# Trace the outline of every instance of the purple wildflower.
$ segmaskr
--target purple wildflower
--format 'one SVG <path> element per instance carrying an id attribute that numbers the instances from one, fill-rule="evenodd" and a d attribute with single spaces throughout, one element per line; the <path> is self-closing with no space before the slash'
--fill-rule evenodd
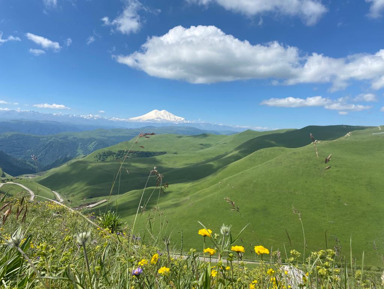
<path id="1" fill-rule="evenodd" d="M 138 276 L 143 273 L 143 271 L 141 267 L 137 267 L 139 268 L 134 269 L 132 273 L 133 274 L 131 275 Z"/>

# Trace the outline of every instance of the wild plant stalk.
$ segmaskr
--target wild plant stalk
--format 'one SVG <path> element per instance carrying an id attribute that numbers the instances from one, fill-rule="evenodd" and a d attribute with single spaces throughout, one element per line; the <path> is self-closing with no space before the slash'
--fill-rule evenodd
<path id="1" fill-rule="evenodd" d="M 294 207 L 293 209 L 293 213 L 298 215 L 298 216 L 301 226 L 303 238 L 303 265 L 305 262 L 306 252 L 306 248 L 307 246 L 305 234 L 304 227 L 301 215 L 301 212 L 297 210 Z"/>
<path id="2" fill-rule="evenodd" d="M 121 160 L 120 166 L 117 173 L 116 174 L 114 180 L 113 180 L 109 195 L 110 196 L 111 196 L 115 185 L 117 181 L 117 180 L 121 174 L 122 168 L 126 160 L 131 152 L 133 147 L 137 142 L 137 141 L 140 137 L 142 134 L 140 133 L 134 140 L 131 144 L 130 148 L 127 151 L 124 155 L 122 162 Z"/>
<path id="3" fill-rule="evenodd" d="M 86 243 L 82 244 L 84 255 L 86 263 L 87 270 L 88 272 L 90 285 L 92 285 L 92 276 L 91 274 L 89 262 L 86 248 L 85 244 Z"/>
<path id="4" fill-rule="evenodd" d="M 27 255 L 20 247 L 19 245 L 15 245 L 15 247 L 20 254 L 25 258 L 31 267 L 32 269 L 35 273 L 38 279 L 42 280 L 43 281 L 43 279 L 41 275 L 37 269 L 34 265 L 32 261 Z M 45 288 L 49 289 L 48 285 L 45 282 L 41 282 Z M 4 239 L 3 237 L 0 238 Z"/>
<path id="5" fill-rule="evenodd" d="M 137 207 L 136 213 L 134 219 L 132 226 L 132 227 L 131 231 L 133 235 L 134 234 L 135 224 L 136 226 L 137 216 L 138 216 L 142 201 L 147 187 L 151 176 L 152 175 L 152 171 L 151 170 L 147 178 L 144 188 L 143 188 L 139 203 Z"/>

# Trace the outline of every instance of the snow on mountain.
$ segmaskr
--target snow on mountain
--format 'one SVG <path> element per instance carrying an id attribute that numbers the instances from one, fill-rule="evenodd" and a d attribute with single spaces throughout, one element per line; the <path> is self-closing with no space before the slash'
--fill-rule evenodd
<path id="1" fill-rule="evenodd" d="M 180 117 L 173 114 L 165 110 L 159 110 L 155 109 L 148 113 L 140 116 L 131 118 L 129 119 L 130 121 L 147 122 L 168 122 L 179 123 L 183 123 L 188 122 L 182 117 Z"/>

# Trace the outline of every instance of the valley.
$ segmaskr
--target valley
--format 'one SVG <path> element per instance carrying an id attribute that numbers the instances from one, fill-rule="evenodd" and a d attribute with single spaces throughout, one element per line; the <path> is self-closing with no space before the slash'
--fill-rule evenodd
<path id="1" fill-rule="evenodd" d="M 173 250 L 186 250 L 199 244 L 199 237 L 196 233 L 201 227 L 200 222 L 217 233 L 223 224 L 230 225 L 235 235 L 247 226 L 241 236 L 241 242 L 245 247 L 252 242 L 260 243 L 283 252 L 295 249 L 303 252 L 305 239 L 305 251 L 314 251 L 323 248 L 335 248 L 347 259 L 352 241 L 355 256 L 365 255 L 365 261 L 370 265 L 381 266 L 381 257 L 384 253 L 382 223 L 384 215 L 384 203 L 382 178 L 383 134 L 377 134 L 379 128 L 343 126 L 310 126 L 302 129 L 259 132 L 249 131 L 231 135 L 212 135 L 140 134 L 130 140 L 98 150 L 84 157 L 73 160 L 50 170 L 32 179 L 39 185 L 60 193 L 68 206 L 74 207 L 102 201 L 99 206 L 87 210 L 99 214 L 108 210 L 116 211 L 130 227 L 138 211 L 136 231 L 142 238 L 155 243 L 166 237 L 170 239 Z M 315 144 L 309 138 L 311 132 L 316 139 Z M 326 157 L 330 157 L 329 162 L 325 163 Z"/>

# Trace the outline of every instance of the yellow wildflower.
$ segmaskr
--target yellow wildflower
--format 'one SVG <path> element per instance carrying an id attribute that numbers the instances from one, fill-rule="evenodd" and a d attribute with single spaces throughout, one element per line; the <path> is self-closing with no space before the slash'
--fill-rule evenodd
<path id="1" fill-rule="evenodd" d="M 255 289 L 256 288 L 257 280 L 253 280 L 252 283 L 249 284 L 249 289 Z"/>
<path id="2" fill-rule="evenodd" d="M 170 272 L 170 268 L 166 267 L 162 266 L 164 267 L 161 267 L 158 271 L 158 273 L 162 275 L 166 275 Z"/>
<path id="3" fill-rule="evenodd" d="M 208 229 L 200 229 L 198 232 L 198 234 L 204 237 L 211 237 L 212 230 Z"/>
<path id="4" fill-rule="evenodd" d="M 142 267 L 143 266 L 149 263 L 148 262 L 146 259 L 142 259 L 138 264 L 138 266 Z"/>
<path id="5" fill-rule="evenodd" d="M 158 255 L 157 253 L 153 255 L 151 260 L 151 264 L 157 264 L 159 257 L 159 253 Z"/>
<path id="6" fill-rule="evenodd" d="M 245 251 L 245 250 L 243 246 L 233 246 L 232 245 L 231 250 L 238 253 L 242 252 L 243 254 Z"/>
<path id="7" fill-rule="evenodd" d="M 217 273 L 217 270 L 212 270 L 211 272 L 211 276 L 214 277 L 216 277 Z"/>
<path id="8" fill-rule="evenodd" d="M 272 276 L 273 274 L 274 276 L 275 271 L 274 270 L 270 268 L 270 269 L 267 270 L 267 274 Z"/>
<path id="9" fill-rule="evenodd" d="M 216 250 L 211 248 L 206 248 L 205 250 L 204 248 L 204 253 L 209 253 L 210 255 L 214 255 L 216 252 Z"/>
<path id="10" fill-rule="evenodd" d="M 258 255 L 265 254 L 269 254 L 269 250 L 266 248 L 260 245 L 259 246 L 255 246 L 254 249 L 256 254 Z"/>

